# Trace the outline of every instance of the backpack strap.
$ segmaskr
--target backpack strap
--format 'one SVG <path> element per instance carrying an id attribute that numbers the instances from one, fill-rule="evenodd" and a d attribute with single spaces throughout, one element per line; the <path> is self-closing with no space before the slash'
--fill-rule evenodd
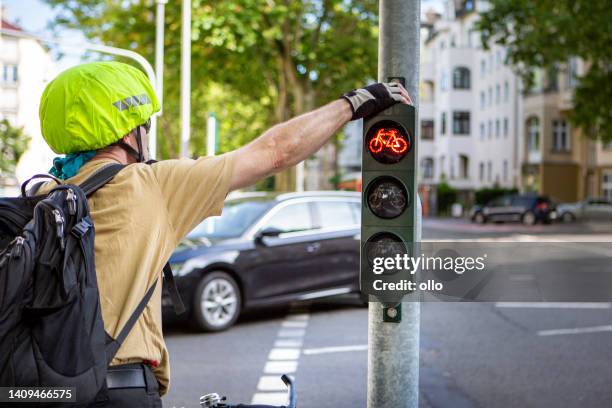
<path id="1" fill-rule="evenodd" d="M 115 164 L 110 164 L 105 166 L 85 180 L 79 187 L 84 191 L 85 195 L 89 197 L 91 195 L 106 184 L 116 176 L 125 166 L 125 165 L 117 163 Z"/>
<path id="2" fill-rule="evenodd" d="M 150 300 L 155 290 L 157 283 L 157 279 L 148 290 L 135 309 L 125 325 L 121 330 L 117 337 L 108 343 L 106 346 L 107 364 L 109 364 L 115 356 L 120 347 L 127 336 L 143 312 L 146 306 Z"/>
<path id="3" fill-rule="evenodd" d="M 177 287 L 171 267 L 169 263 L 166 263 L 163 268 L 164 281 L 166 282 L 167 287 L 169 295 L 170 295 L 174 310 L 177 315 L 185 312 L 186 310 Z"/>

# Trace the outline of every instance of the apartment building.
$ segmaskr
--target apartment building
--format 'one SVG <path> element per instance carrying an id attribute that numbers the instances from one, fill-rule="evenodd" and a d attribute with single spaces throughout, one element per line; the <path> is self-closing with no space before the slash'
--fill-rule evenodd
<path id="1" fill-rule="evenodd" d="M 524 93 L 521 115 L 523 119 L 522 127 L 524 136 L 519 153 L 521 157 L 521 188 L 527 191 L 537 191 L 561 202 L 576 201 L 588 197 L 606 197 L 612 201 L 612 144 L 604 145 L 585 136 L 581 129 L 573 128 L 567 117 L 573 106 L 573 92 L 577 82 L 577 78 L 585 73 L 586 64 L 578 59 L 572 59 L 556 68 L 547 72 L 540 71 L 536 73 L 533 86 Z"/>
<path id="2" fill-rule="evenodd" d="M 45 143 L 40 131 L 38 112 L 40 97 L 46 85 L 53 75 L 54 65 L 52 59 L 47 50 L 40 42 L 30 37 L 17 26 L 3 19 L 0 12 L 0 72 L 0 119 L 8 119 L 13 126 L 24 128 L 24 132 L 31 138 L 28 149 L 21 159 L 16 170 L 17 179 L 3 180 L 4 185 L 14 185 L 37 173 L 46 172 L 51 166 L 54 155 Z"/>
<path id="3" fill-rule="evenodd" d="M 474 28 L 479 12 L 487 3 L 465 0 L 461 1 L 448 1 L 442 15 L 431 12 L 427 13 L 421 36 L 421 87 L 420 116 L 421 136 L 419 150 L 421 192 L 430 191 L 443 180 L 459 191 L 463 200 L 469 200 L 474 190 L 485 187 L 497 186 L 510 188 L 518 185 L 520 176 L 519 159 L 517 153 L 519 125 L 520 95 L 518 91 L 518 78 L 505 63 L 505 49 L 495 45 L 486 50 L 481 46 L 480 35 Z"/>

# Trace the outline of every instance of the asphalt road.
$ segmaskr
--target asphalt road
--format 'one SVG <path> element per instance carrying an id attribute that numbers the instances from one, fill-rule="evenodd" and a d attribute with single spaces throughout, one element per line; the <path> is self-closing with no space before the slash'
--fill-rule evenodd
<path id="1" fill-rule="evenodd" d="M 612 303 L 541 303 L 425 303 L 421 304 L 420 403 L 421 407 L 612 407 Z M 289 372 L 297 379 L 299 408 L 316 408 L 327 407 L 350 408 L 366 406 L 367 341 L 367 309 L 352 298 L 337 298 L 316 303 L 258 311 L 242 318 L 237 326 L 226 332 L 217 334 L 198 334 L 178 324 L 166 328 L 166 339 L 171 357 L 172 379 L 171 390 L 164 400 L 165 407 L 197 407 L 200 395 L 211 391 L 229 396 L 230 402 L 282 403 L 283 391 L 276 372 Z M 545 239 L 609 240 L 608 231 L 599 226 L 562 225 L 525 227 L 518 225 L 496 225 L 474 226 L 460 221 L 425 221 L 423 235 L 424 239 L 504 238 L 539 236 Z"/>

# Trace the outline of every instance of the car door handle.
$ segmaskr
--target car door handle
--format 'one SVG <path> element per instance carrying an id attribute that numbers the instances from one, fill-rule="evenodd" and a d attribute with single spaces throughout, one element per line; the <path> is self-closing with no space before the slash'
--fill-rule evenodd
<path id="1" fill-rule="evenodd" d="M 321 244 L 317 242 L 309 244 L 308 244 L 306 248 L 307 252 L 312 253 L 318 251 L 320 248 Z"/>

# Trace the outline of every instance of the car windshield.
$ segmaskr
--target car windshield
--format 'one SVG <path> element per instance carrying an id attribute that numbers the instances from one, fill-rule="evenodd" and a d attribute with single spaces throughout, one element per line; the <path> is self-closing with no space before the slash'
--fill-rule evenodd
<path id="1" fill-rule="evenodd" d="M 212 238 L 233 238 L 238 237 L 243 234 L 252 223 L 264 213 L 270 206 L 270 201 L 266 200 L 235 200 L 226 202 L 221 216 L 210 217 L 201 223 L 187 235 L 187 239 Z"/>

